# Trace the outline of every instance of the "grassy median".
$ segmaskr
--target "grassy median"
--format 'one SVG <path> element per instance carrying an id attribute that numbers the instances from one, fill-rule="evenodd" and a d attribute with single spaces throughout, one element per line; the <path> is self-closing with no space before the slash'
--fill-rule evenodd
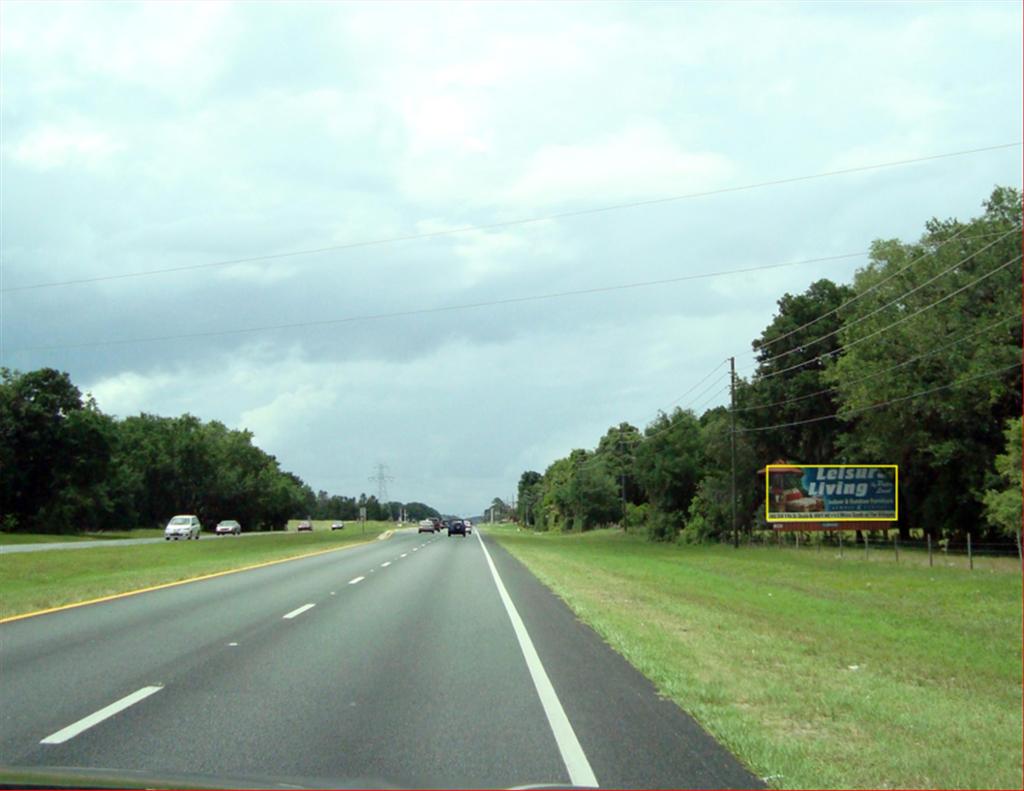
<path id="1" fill-rule="evenodd" d="M 769 549 L 659 545 L 614 530 L 575 535 L 537 533 L 487 526 L 487 530 L 555 592 L 604 639 L 773 786 L 785 788 L 1020 788 L 1022 784 L 1021 567 L 979 571 L 859 562 L 824 552 Z"/>
<path id="2" fill-rule="evenodd" d="M 151 544 L 101 547 L 4 554 L 0 555 L 0 618 L 49 608 L 302 554 L 372 539 L 395 525 L 384 522 L 368 522 L 363 533 L 358 523 L 347 524 L 345 530 L 329 531 L 330 522 L 317 523 L 315 532 L 296 534 L 292 532 L 246 537 L 222 537 L 215 540 L 162 542 Z"/>

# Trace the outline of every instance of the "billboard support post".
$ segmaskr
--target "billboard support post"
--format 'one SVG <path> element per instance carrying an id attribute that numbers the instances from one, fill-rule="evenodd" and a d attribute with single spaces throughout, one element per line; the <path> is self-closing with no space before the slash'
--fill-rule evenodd
<path id="1" fill-rule="evenodd" d="M 898 544 L 899 538 L 897 534 L 894 538 L 894 542 L 895 562 L 899 564 L 899 546 Z"/>
<path id="2" fill-rule="evenodd" d="M 839 540 L 839 544 L 840 558 L 843 559 L 843 533 L 841 530 L 838 532 Z"/>
<path id="3" fill-rule="evenodd" d="M 869 531 L 864 529 L 863 533 L 865 550 L 865 560 L 868 560 L 869 552 Z"/>
<path id="4" fill-rule="evenodd" d="M 931 536 L 929 533 L 927 536 L 927 545 L 928 553 L 929 567 L 933 567 L 933 558 L 932 541 Z"/>
<path id="5" fill-rule="evenodd" d="M 969 563 L 969 568 L 973 571 L 973 560 L 972 547 L 971 536 L 969 532 L 967 535 L 967 547 Z"/>

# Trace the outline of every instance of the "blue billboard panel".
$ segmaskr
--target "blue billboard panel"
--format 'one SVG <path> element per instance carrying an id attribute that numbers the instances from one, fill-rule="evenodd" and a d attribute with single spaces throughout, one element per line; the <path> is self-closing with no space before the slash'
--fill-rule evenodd
<path id="1" fill-rule="evenodd" d="M 766 466 L 766 518 L 768 522 L 804 521 L 825 522 L 850 521 L 897 521 L 898 465 L 805 465 L 778 464 Z"/>

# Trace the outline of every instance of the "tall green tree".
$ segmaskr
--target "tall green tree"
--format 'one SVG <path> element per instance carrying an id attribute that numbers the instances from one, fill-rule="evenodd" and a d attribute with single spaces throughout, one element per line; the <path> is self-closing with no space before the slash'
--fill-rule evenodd
<path id="1" fill-rule="evenodd" d="M 841 415 L 848 420 L 839 446 L 848 461 L 900 464 L 901 531 L 919 526 L 934 533 L 975 531 L 984 526 L 982 511 L 986 472 L 1002 445 L 1005 420 L 1021 415 L 1021 371 L 1019 367 L 1021 348 L 1021 271 L 1020 192 L 999 187 L 990 196 L 983 215 L 969 222 L 931 220 L 920 242 L 909 246 L 893 240 L 874 244 L 869 265 L 855 275 L 856 301 L 842 311 L 843 327 L 839 337 L 847 348 L 829 375 L 839 389 Z"/>

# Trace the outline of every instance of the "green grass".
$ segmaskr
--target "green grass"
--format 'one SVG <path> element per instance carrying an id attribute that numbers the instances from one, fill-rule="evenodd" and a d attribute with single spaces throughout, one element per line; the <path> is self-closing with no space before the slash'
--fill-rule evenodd
<path id="1" fill-rule="evenodd" d="M 202 575 L 371 539 L 392 526 L 388 523 L 368 522 L 364 533 L 355 525 L 342 531 L 317 530 L 309 534 L 283 534 L 244 538 L 227 537 L 213 541 L 182 541 L 140 545 L 100 547 L 78 550 L 17 553 L 0 555 L 0 618 L 86 600 Z"/>
<path id="2" fill-rule="evenodd" d="M 1019 564 L 976 570 L 889 563 L 868 563 L 826 552 L 653 544 L 613 530 L 577 535 L 532 533 L 507 526 L 486 528 L 609 643 L 771 785 L 786 788 L 1022 788 L 1021 577 Z"/>

